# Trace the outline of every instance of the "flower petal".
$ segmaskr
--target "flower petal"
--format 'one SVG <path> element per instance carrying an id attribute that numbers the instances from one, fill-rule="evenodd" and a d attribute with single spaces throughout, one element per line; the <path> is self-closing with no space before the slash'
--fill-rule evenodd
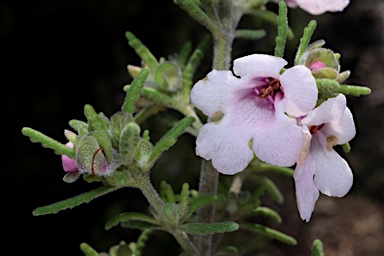
<path id="1" fill-rule="evenodd" d="M 287 61 L 281 58 L 269 55 L 259 54 L 254 54 L 239 58 L 234 60 L 233 70 L 236 75 L 242 78 L 247 78 L 251 79 L 261 77 L 263 78 L 268 77 L 279 78 L 281 69 L 286 65 L 287 65 Z"/>
<path id="2" fill-rule="evenodd" d="M 290 166 L 294 165 L 298 158 L 304 141 L 304 136 L 303 129 L 297 125 L 296 119 L 288 117 L 283 111 L 282 93 L 278 93 L 275 97 L 275 111 L 271 113 L 265 113 L 262 117 L 261 121 L 250 127 L 253 135 L 253 141 L 252 148 L 258 158 L 272 165 L 285 166 Z"/>
<path id="3" fill-rule="evenodd" d="M 328 149 L 326 145 L 327 143 L 325 136 L 319 132 L 312 136 L 310 151 L 307 161 L 312 161 L 315 166 L 315 173 L 314 182 L 320 192 L 328 196 L 341 197 L 348 193 L 353 184 L 353 175 L 351 170 L 347 163 L 337 152 L 332 149 Z M 309 160 L 309 156 L 311 157 Z"/>
<path id="4" fill-rule="evenodd" d="M 66 172 L 71 172 L 78 171 L 78 168 L 76 164 L 76 160 L 68 157 L 69 156 L 63 155 L 60 157 L 62 158 L 62 162 L 63 170 Z M 72 142 L 69 142 L 65 145 L 69 147 L 69 148 L 73 148 L 73 146 L 74 146 Z"/>
<path id="5" fill-rule="evenodd" d="M 299 7 L 311 14 L 314 15 L 319 15 L 324 13 L 328 11 L 330 12 L 343 11 L 349 3 L 349 0 L 297 0 Z"/>
<path id="6" fill-rule="evenodd" d="M 190 97 L 194 105 L 199 109 L 206 115 L 210 117 L 214 116 L 217 112 L 225 112 L 227 106 L 231 104 L 235 99 L 234 91 L 241 89 L 239 85 L 241 81 L 233 75 L 231 71 L 221 71 L 213 70 L 208 73 L 207 77 L 199 81 L 193 86 Z"/>
<path id="7" fill-rule="evenodd" d="M 337 139 L 337 144 L 341 145 L 348 142 L 352 139 L 353 139 L 356 134 L 356 130 L 352 114 L 348 107 L 346 108 L 343 114 L 340 119 L 333 120 L 330 122 L 325 124 L 321 131 L 324 134 L 328 137 L 329 136 L 335 136 Z"/>
<path id="8" fill-rule="evenodd" d="M 212 123 L 208 123 L 203 126 L 200 131 L 196 143 L 196 150 L 198 155 L 208 160 L 212 159 L 212 163 L 216 170 L 221 173 L 231 175 L 243 171 L 247 166 L 254 156 L 248 144 L 249 138 L 242 136 L 238 136 L 238 131 L 231 129 L 231 123 L 232 121 L 224 117 L 219 124 Z"/>
<path id="9" fill-rule="evenodd" d="M 325 124 L 333 120 L 338 120 L 343 114 L 346 108 L 346 97 L 342 94 L 340 94 L 336 97 L 328 99 L 319 106 L 314 109 L 308 113 L 306 117 L 301 120 L 301 123 L 308 126 Z"/>
<path id="10" fill-rule="evenodd" d="M 315 107 L 318 96 L 318 91 L 315 79 L 312 74 L 310 70 L 306 67 L 302 65 L 298 65 L 293 67 L 286 70 L 280 77 L 280 82 L 284 92 L 284 97 L 283 101 L 284 105 L 284 109 L 288 115 L 296 117 L 302 116 L 306 114 Z"/>
<path id="11" fill-rule="evenodd" d="M 319 191 L 315 185 L 313 180 L 315 168 L 314 163 L 309 156 L 309 160 L 302 165 L 297 165 L 294 174 L 295 185 L 296 193 L 296 197 L 297 205 L 301 219 L 309 222 L 310 219 L 315 206 L 315 204 L 319 197 Z"/>

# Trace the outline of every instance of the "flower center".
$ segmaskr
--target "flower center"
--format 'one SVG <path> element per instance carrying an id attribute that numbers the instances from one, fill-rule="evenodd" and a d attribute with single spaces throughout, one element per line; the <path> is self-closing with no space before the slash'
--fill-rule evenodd
<path id="1" fill-rule="evenodd" d="M 311 126 L 309 129 L 309 130 L 312 135 L 317 133 L 317 132 L 323 128 L 324 124 L 323 122 L 323 124 L 316 126 Z"/>
<path id="2" fill-rule="evenodd" d="M 267 83 L 264 87 L 260 89 L 254 88 L 255 93 L 261 98 L 265 98 L 266 99 L 272 104 L 274 103 L 274 96 L 275 96 L 277 92 L 281 90 L 281 85 L 279 80 L 274 78 L 270 78 L 272 77 L 268 78 L 265 78 L 265 82 Z"/>

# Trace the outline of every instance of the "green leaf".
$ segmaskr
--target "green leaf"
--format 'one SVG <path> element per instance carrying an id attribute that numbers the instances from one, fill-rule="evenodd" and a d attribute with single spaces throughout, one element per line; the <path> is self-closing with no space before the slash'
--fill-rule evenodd
<path id="1" fill-rule="evenodd" d="M 188 215 L 190 215 L 202 207 L 209 204 L 218 203 L 225 201 L 226 197 L 222 194 L 202 194 L 204 195 L 199 195 L 196 197 L 190 199 L 190 202 L 188 211 Z"/>
<path id="2" fill-rule="evenodd" d="M 192 50 L 192 43 L 190 41 L 186 41 L 188 42 L 185 42 L 181 50 L 180 51 L 177 61 L 177 65 L 178 65 L 180 69 L 183 69 L 185 65 L 187 62 L 189 56 Z"/>
<path id="3" fill-rule="evenodd" d="M 133 114 L 135 110 L 136 106 L 135 105 L 140 96 L 140 92 L 143 87 L 144 87 L 144 83 L 149 74 L 149 70 L 147 69 L 142 69 L 139 74 L 135 77 L 131 84 L 131 85 L 126 92 L 126 96 L 123 104 L 122 109 L 123 112 Z"/>
<path id="4" fill-rule="evenodd" d="M 279 231 L 275 230 L 259 224 L 254 224 L 242 223 L 239 228 L 243 228 L 249 231 L 254 232 L 259 234 L 279 241 L 289 245 L 296 245 L 297 243 L 296 239 Z"/>
<path id="5" fill-rule="evenodd" d="M 197 68 L 204 56 L 204 54 L 206 50 L 211 39 L 210 35 L 205 35 L 199 43 L 194 51 L 190 57 L 187 64 L 186 65 L 182 75 L 182 93 L 184 101 L 188 102 L 189 101 L 189 97 L 193 82 L 193 76 Z"/>
<path id="6" fill-rule="evenodd" d="M 138 55 L 149 68 L 152 73 L 153 73 L 159 64 L 157 60 L 154 56 L 144 44 L 138 39 L 137 39 L 133 33 L 127 31 L 125 34 L 127 39 L 128 39 L 128 44 L 135 50 Z"/>
<path id="7" fill-rule="evenodd" d="M 149 215 L 141 213 L 133 212 L 129 212 L 125 213 L 122 213 L 108 220 L 105 225 L 105 229 L 108 230 L 117 225 L 120 223 L 125 222 L 132 220 L 136 220 L 140 221 L 145 222 L 156 225 L 159 225 L 159 223 L 156 219 Z"/>
<path id="8" fill-rule="evenodd" d="M 185 131 L 187 127 L 191 125 L 195 120 L 195 118 L 191 117 L 186 117 L 182 119 L 170 130 L 156 143 L 154 147 L 151 155 L 148 161 L 149 162 L 149 166 L 152 166 L 155 162 L 161 155 L 164 151 L 168 150 L 171 147 L 176 143 L 178 137 L 182 135 Z"/>
<path id="9" fill-rule="evenodd" d="M 287 6 L 285 2 L 280 0 L 279 5 L 278 28 L 278 33 L 275 40 L 276 44 L 275 49 L 275 56 L 278 57 L 282 57 L 284 56 L 284 52 L 287 36 L 288 23 L 287 18 Z"/>
<path id="10" fill-rule="evenodd" d="M 80 245 L 80 249 L 84 254 L 86 256 L 99 256 L 99 253 L 94 249 L 86 243 L 81 243 Z"/>
<path id="11" fill-rule="evenodd" d="M 147 222 L 148 221 L 134 220 L 127 220 L 129 221 L 122 222 L 121 225 L 124 228 L 137 229 L 141 230 L 150 229 L 162 229 L 161 227 L 155 224 Z"/>
<path id="12" fill-rule="evenodd" d="M 150 101 L 159 105 L 168 106 L 173 106 L 173 102 L 174 100 L 169 96 L 156 90 L 157 89 L 147 87 L 143 87 L 140 94 L 143 97 Z M 129 89 L 130 85 L 126 85 L 125 87 L 124 85 L 124 91 L 130 90 Z"/>
<path id="13" fill-rule="evenodd" d="M 275 211 L 267 207 L 258 206 L 257 208 L 253 210 L 253 213 L 256 215 L 260 215 L 264 217 L 267 217 L 271 219 L 277 223 L 279 224 L 283 221 L 282 220 L 279 214 Z"/>
<path id="14" fill-rule="evenodd" d="M 70 127 L 72 128 L 80 135 L 82 131 L 87 131 L 88 133 L 88 124 L 85 122 L 80 120 L 72 119 L 74 120 L 70 120 L 69 123 Z"/>
<path id="15" fill-rule="evenodd" d="M 173 190 L 171 186 L 166 181 L 162 181 L 160 185 L 160 192 L 162 200 L 167 203 L 175 203 L 175 195 Z"/>
<path id="16" fill-rule="evenodd" d="M 277 187 L 272 180 L 266 177 L 261 177 L 261 183 L 265 186 L 266 190 L 268 193 L 272 198 L 274 200 L 279 204 L 281 204 L 284 202 L 284 198 L 283 196 Z"/>
<path id="17" fill-rule="evenodd" d="M 39 143 L 45 148 L 49 148 L 54 150 L 55 154 L 61 155 L 65 155 L 71 158 L 75 159 L 76 155 L 75 150 L 66 146 L 66 145 L 59 142 L 45 135 L 44 134 L 33 129 L 28 127 L 24 127 L 23 129 L 22 127 L 22 134 L 29 137 L 32 142 L 35 143 Z"/>
<path id="18" fill-rule="evenodd" d="M 149 239 L 149 235 L 153 232 L 153 230 L 147 229 L 146 230 L 142 230 L 144 231 L 142 232 L 137 240 L 136 245 L 135 252 L 135 256 L 139 256 L 141 255 L 145 245 L 145 242 Z"/>
<path id="19" fill-rule="evenodd" d="M 72 198 L 57 202 L 50 205 L 45 206 L 36 208 L 33 212 L 32 212 L 34 216 L 44 215 L 49 214 L 53 214 L 58 212 L 69 208 L 71 209 L 79 205 L 84 203 L 88 203 L 92 200 L 98 197 L 117 189 L 117 188 L 109 186 L 103 186 L 88 192 L 79 195 Z"/>
<path id="20" fill-rule="evenodd" d="M 181 80 L 182 75 L 181 71 L 177 65 L 171 62 L 167 61 L 164 62 L 158 66 L 154 73 L 154 79 L 158 86 L 162 89 L 168 92 L 174 92 L 178 90 L 182 87 L 182 78 Z"/>
<path id="21" fill-rule="evenodd" d="M 254 9 L 250 9 L 252 10 L 246 10 L 247 14 L 253 15 L 274 25 L 278 25 L 279 23 L 279 19 L 278 15 L 274 12 L 266 10 Z M 294 37 L 294 35 L 292 30 L 289 26 L 287 32 L 287 38 L 289 39 L 293 39 Z"/>
<path id="22" fill-rule="evenodd" d="M 322 242 L 318 239 L 315 239 L 312 246 L 312 256 L 324 256 L 323 246 Z"/>
<path id="23" fill-rule="evenodd" d="M 108 131 L 109 127 L 106 126 L 106 122 L 102 119 L 105 119 L 105 117 L 103 117 L 97 114 L 92 106 L 88 104 L 86 104 L 84 108 L 84 113 L 88 121 L 89 125 L 93 132 L 94 131 L 100 131 L 108 135 Z"/>
<path id="24" fill-rule="evenodd" d="M 119 145 L 120 155 L 124 164 L 127 166 L 131 166 L 133 164 L 134 156 L 134 152 L 139 141 L 140 130 L 140 126 L 133 122 L 131 122 L 126 125 L 121 132 L 120 137 L 120 141 Z"/>
<path id="25" fill-rule="evenodd" d="M 257 40 L 262 38 L 266 36 L 266 31 L 262 29 L 257 30 L 239 29 L 235 31 L 235 37 L 240 39 L 244 39 Z"/>
<path id="26" fill-rule="evenodd" d="M 348 142 L 343 144 L 342 143 L 342 148 L 344 152 L 345 153 L 349 153 L 351 149 L 351 147 L 349 143 Z"/>
<path id="27" fill-rule="evenodd" d="M 281 167 L 272 165 L 265 163 L 259 163 L 257 167 L 259 171 L 271 171 L 283 174 L 284 175 L 291 177 L 293 177 L 294 171 L 293 169 L 285 167 Z"/>
<path id="28" fill-rule="evenodd" d="M 185 231 L 186 233 L 196 235 L 196 234 L 201 235 L 211 235 L 217 233 L 221 233 L 232 232 L 238 230 L 239 226 L 240 225 L 234 222 L 221 222 L 219 223 L 188 223 L 181 226 L 181 229 Z"/>
<path id="29" fill-rule="evenodd" d="M 310 41 L 313 33 L 316 28 L 317 24 L 316 20 L 311 20 L 303 32 L 303 36 L 301 37 L 300 42 L 295 58 L 294 62 L 296 66 L 297 65 L 300 64 L 300 59 L 304 53 L 306 51 Z"/>
<path id="30" fill-rule="evenodd" d="M 338 91 L 343 94 L 346 95 L 351 95 L 355 96 L 368 95 L 371 93 L 371 89 L 367 87 L 360 86 L 346 85 L 340 85 L 340 86 Z"/>

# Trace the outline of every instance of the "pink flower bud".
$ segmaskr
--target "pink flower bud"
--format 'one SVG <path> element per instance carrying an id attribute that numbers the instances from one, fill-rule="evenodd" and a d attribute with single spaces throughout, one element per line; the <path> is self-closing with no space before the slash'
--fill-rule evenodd
<path id="1" fill-rule="evenodd" d="M 326 67 L 326 66 L 323 62 L 319 61 L 317 61 L 312 63 L 311 63 L 309 67 L 310 70 L 315 70 Z"/>
<path id="2" fill-rule="evenodd" d="M 76 160 L 68 157 L 69 156 L 63 155 L 62 156 L 62 165 L 65 172 L 71 172 L 78 171 L 78 168 L 76 164 Z M 71 148 L 73 148 L 73 143 L 71 142 L 69 142 L 65 145 Z"/>

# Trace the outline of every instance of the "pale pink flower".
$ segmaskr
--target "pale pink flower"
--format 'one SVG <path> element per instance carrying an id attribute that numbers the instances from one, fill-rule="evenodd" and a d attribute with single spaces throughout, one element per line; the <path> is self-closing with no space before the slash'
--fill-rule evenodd
<path id="1" fill-rule="evenodd" d="M 327 196 L 342 197 L 348 193 L 353 183 L 353 174 L 348 164 L 333 148 L 333 146 L 347 143 L 355 136 L 356 132 L 352 114 L 350 110 L 346 107 L 346 99 L 343 94 L 339 94 L 339 96 L 329 99 L 310 112 L 300 121 L 303 125 L 308 127 L 306 134 L 307 139 L 303 147 L 302 153 L 299 158 L 294 174 L 298 210 L 302 219 L 308 222 L 310 220 L 315 204 L 319 197 L 319 191 Z"/>
<path id="2" fill-rule="evenodd" d="M 326 12 L 335 12 L 339 11 L 340 12 L 344 10 L 348 5 L 350 1 L 348 0 L 286 0 L 287 4 L 290 8 L 294 8 L 298 7 L 309 13 L 313 15 L 318 15 L 322 14 Z M 275 0 L 278 1 L 280 0 Z"/>
<path id="3" fill-rule="evenodd" d="M 61 156 L 62 160 L 62 165 L 65 172 L 77 172 L 78 170 L 78 168 L 76 164 L 76 160 L 68 157 L 69 156 L 63 155 Z M 68 146 L 69 148 L 73 148 L 73 143 L 71 142 L 69 142 L 65 145 Z"/>
<path id="4" fill-rule="evenodd" d="M 263 161 L 277 166 L 292 166 L 296 161 L 304 141 L 303 128 L 297 124 L 296 118 L 306 114 L 315 107 L 318 94 L 315 80 L 308 68 L 302 65 L 295 66 L 286 70 L 281 74 L 282 69 L 287 63 L 284 59 L 270 55 L 254 54 L 234 60 L 233 73 L 229 70 L 223 71 L 212 70 L 206 77 L 195 84 L 191 93 L 191 99 L 195 106 L 212 120 L 201 128 L 196 143 L 197 154 L 206 159 L 211 160 L 214 167 L 223 174 L 234 174 L 244 170 L 255 155 Z"/>

